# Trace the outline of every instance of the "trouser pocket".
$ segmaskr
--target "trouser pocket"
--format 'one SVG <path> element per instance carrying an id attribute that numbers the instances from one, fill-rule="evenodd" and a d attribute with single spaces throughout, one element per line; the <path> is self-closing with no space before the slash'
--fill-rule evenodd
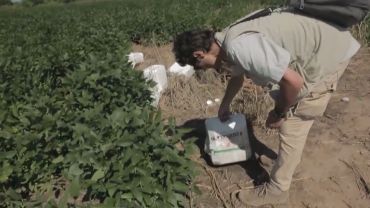
<path id="1" fill-rule="evenodd" d="M 322 116 L 325 111 L 331 96 L 331 91 L 327 91 L 327 92 L 317 95 L 313 96 L 309 96 L 304 98 L 293 107 L 292 111 L 292 115 L 299 117 L 303 119 L 314 119 L 315 117 Z"/>

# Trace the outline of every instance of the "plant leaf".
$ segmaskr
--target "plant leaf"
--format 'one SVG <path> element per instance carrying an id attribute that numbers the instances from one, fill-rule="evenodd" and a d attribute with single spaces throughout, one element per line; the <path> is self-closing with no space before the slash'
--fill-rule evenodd
<path id="1" fill-rule="evenodd" d="M 105 174 L 103 170 L 102 169 L 98 169 L 93 175 L 91 179 L 92 181 L 96 181 L 95 182 L 104 177 Z"/>
<path id="2" fill-rule="evenodd" d="M 74 178 L 72 181 L 72 182 L 69 187 L 69 192 L 72 197 L 78 197 L 80 194 L 80 190 L 81 186 L 80 185 L 79 180 L 78 178 Z"/>
<path id="3" fill-rule="evenodd" d="M 2 167 L 0 171 L 0 182 L 4 182 L 7 181 L 8 177 L 10 176 L 13 171 L 13 169 L 8 162 L 5 162 Z"/>
<path id="4" fill-rule="evenodd" d="M 54 164 L 62 162 L 64 159 L 65 158 L 61 155 L 56 158 L 52 160 L 53 165 Z"/>

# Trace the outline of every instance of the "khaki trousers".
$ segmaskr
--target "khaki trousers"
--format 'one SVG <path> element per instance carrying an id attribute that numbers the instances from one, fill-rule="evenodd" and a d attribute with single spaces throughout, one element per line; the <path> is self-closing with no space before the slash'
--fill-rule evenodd
<path id="1" fill-rule="evenodd" d="M 271 182 L 281 189 L 283 192 L 289 190 L 294 172 L 299 163 L 300 163 L 303 150 L 309 131 L 314 121 L 314 118 L 318 116 L 322 116 L 327 106 L 332 93 L 336 88 L 339 79 L 342 75 L 348 65 L 349 61 L 347 61 L 340 63 L 335 73 L 327 76 L 323 81 L 315 86 L 309 95 L 303 98 L 290 112 L 287 119 L 280 128 L 279 135 L 280 142 L 278 154 L 278 157 L 272 170 L 271 177 Z"/>

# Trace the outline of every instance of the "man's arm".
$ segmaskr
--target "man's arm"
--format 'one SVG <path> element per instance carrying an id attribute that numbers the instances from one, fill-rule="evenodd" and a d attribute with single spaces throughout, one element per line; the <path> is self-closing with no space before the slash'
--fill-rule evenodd
<path id="1" fill-rule="evenodd" d="M 280 93 L 278 99 L 275 104 L 275 109 L 269 113 L 268 117 L 266 121 L 266 126 L 270 128 L 278 128 L 282 125 L 285 120 L 283 115 L 288 111 L 291 106 L 295 104 L 297 96 L 299 92 L 303 85 L 303 79 L 298 73 L 293 70 L 288 68 L 284 73 L 282 78 L 279 83 L 280 87 Z"/>
<path id="2" fill-rule="evenodd" d="M 280 82 L 279 81 L 280 90 L 280 94 L 278 99 L 276 103 L 275 104 L 275 110 L 281 113 L 286 113 L 289 109 L 289 108 L 295 104 L 297 95 L 302 87 L 304 82 L 302 77 L 295 71 L 291 69 L 288 68 L 285 72 Z"/>
<path id="3" fill-rule="evenodd" d="M 221 105 L 230 105 L 233 99 L 241 88 L 243 84 L 244 79 L 244 75 L 241 75 L 232 77 L 231 78 L 228 83 L 224 97 Z"/>
<path id="4" fill-rule="evenodd" d="M 240 75 L 231 77 L 231 78 L 228 82 L 227 88 L 219 109 L 218 116 L 222 122 L 228 119 L 230 113 L 229 108 L 230 105 L 233 99 L 236 95 L 243 85 L 244 78 L 244 74 L 242 74 Z"/>

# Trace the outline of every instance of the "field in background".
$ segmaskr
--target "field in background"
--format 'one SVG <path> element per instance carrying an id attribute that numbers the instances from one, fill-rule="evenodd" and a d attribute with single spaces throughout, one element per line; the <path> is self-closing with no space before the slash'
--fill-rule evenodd
<path id="1" fill-rule="evenodd" d="M 188 29 L 205 27 L 219 30 L 234 20 L 251 11 L 281 1 L 213 0 L 158 0 L 154 1 L 136 0 L 115 1 L 78 2 L 65 5 L 42 5 L 30 8 L 12 7 L 0 8 L 0 195 L 1 207 L 40 206 L 46 204 L 51 207 L 76 206 L 93 206 L 88 203 L 109 207 L 117 206 L 132 207 L 172 207 L 181 206 L 194 178 L 194 164 L 190 159 L 191 147 L 179 139 L 185 132 L 178 131 L 173 120 L 164 122 L 159 112 L 150 105 L 150 83 L 146 83 L 140 73 L 131 69 L 126 60 L 132 43 L 149 46 L 169 44 L 173 35 Z M 203 86 L 203 96 L 214 90 L 203 85 L 209 80 L 221 88 L 218 94 L 222 95 L 222 85 L 213 75 L 193 78 L 189 86 L 185 80 L 173 80 L 163 102 L 173 109 L 183 109 L 182 114 L 192 108 L 184 107 L 184 102 L 175 107 L 173 101 L 189 96 L 198 88 Z M 254 101 L 248 110 L 257 120 L 263 108 L 260 101 L 265 98 L 252 89 L 253 93 L 243 92 Z M 370 40 L 367 24 L 353 30 L 358 38 Z M 245 108 L 242 98 L 235 103 L 235 108 Z M 176 87 L 184 89 L 185 94 L 175 94 Z M 180 143 L 182 148 L 174 147 Z"/>

